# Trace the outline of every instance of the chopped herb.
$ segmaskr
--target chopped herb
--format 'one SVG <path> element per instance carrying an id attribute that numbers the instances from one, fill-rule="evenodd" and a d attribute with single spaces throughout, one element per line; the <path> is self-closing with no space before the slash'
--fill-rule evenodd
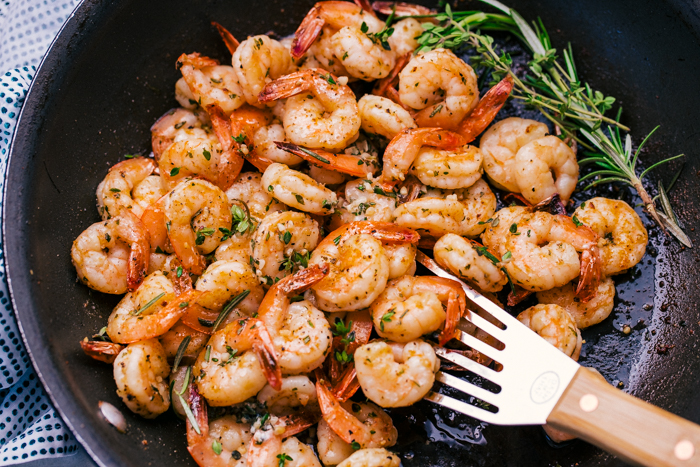
<path id="1" fill-rule="evenodd" d="M 155 250 L 155 253 L 160 254 L 165 254 L 165 252 L 159 247 L 161 246 L 157 246 Z"/>
<path id="2" fill-rule="evenodd" d="M 198 317 L 198 321 L 202 326 L 207 327 L 211 327 L 214 325 L 214 321 L 204 319 L 200 317 Z"/>
<path id="3" fill-rule="evenodd" d="M 318 154 L 305 148 L 299 147 L 298 149 L 312 157 L 326 164 L 330 164 L 330 161 L 324 158 Z"/>
<path id="4" fill-rule="evenodd" d="M 394 198 L 398 197 L 397 196 L 395 192 L 391 191 L 387 193 L 382 188 L 377 186 L 378 187 L 374 187 L 374 193 L 377 194 Z"/>
<path id="5" fill-rule="evenodd" d="M 214 333 L 219 325 L 223 322 L 232 310 L 250 294 L 250 290 L 244 290 L 244 291 L 235 296 L 224 308 L 219 315 L 213 325 L 212 333 Z"/>
<path id="6" fill-rule="evenodd" d="M 305 205 L 305 202 L 302 196 L 298 194 L 295 193 L 294 195 L 296 199 L 297 202 L 302 205 Z"/>
<path id="7" fill-rule="evenodd" d="M 152 306 L 165 295 L 165 292 L 163 292 L 158 295 L 152 299 L 142 307 L 135 311 L 131 313 L 132 315 L 137 316 L 141 314 L 144 311 Z"/>
<path id="8" fill-rule="evenodd" d="M 333 241 L 336 246 L 339 244 L 341 237 L 341 235 L 340 235 L 335 238 L 334 239 Z"/>
<path id="9" fill-rule="evenodd" d="M 287 460 L 288 461 L 293 461 L 293 458 L 288 455 L 285 453 L 281 453 L 276 456 L 279 461 L 278 462 L 278 467 L 284 467 Z"/>
<path id="10" fill-rule="evenodd" d="M 176 272 L 177 279 L 181 277 L 183 273 L 183 269 L 182 266 L 178 266 Z"/>
<path id="11" fill-rule="evenodd" d="M 215 454 L 220 455 L 222 451 L 222 447 L 221 443 L 217 440 L 214 440 L 212 444 L 212 450 L 213 450 Z"/>
<path id="12" fill-rule="evenodd" d="M 486 256 L 486 258 L 490 260 L 494 265 L 496 265 L 500 262 L 498 258 L 488 251 L 487 247 L 482 246 L 480 247 L 476 247 L 477 252 L 479 256 Z"/>
<path id="13" fill-rule="evenodd" d="M 204 228 L 197 231 L 195 241 L 196 245 L 202 245 L 204 242 L 206 237 L 208 236 L 212 236 L 215 232 L 216 231 L 212 228 Z"/>
<path id="14" fill-rule="evenodd" d="M 116 192 L 114 193 L 121 192 L 121 190 L 117 188 L 112 188 L 111 187 L 110 192 Z"/>
<path id="15" fill-rule="evenodd" d="M 208 345 L 206 348 L 205 357 L 205 361 L 208 362 L 209 362 L 211 353 L 211 345 Z"/>
<path id="16" fill-rule="evenodd" d="M 184 308 L 188 306 L 189 304 L 189 302 L 182 302 L 179 304 L 179 308 Z"/>
<path id="17" fill-rule="evenodd" d="M 503 255 L 502 260 L 502 261 L 506 262 L 512 258 L 512 254 L 511 251 L 508 251 Z"/>
<path id="18" fill-rule="evenodd" d="M 337 318 L 336 319 L 334 325 L 336 330 L 332 331 L 334 336 L 343 336 L 347 334 L 350 330 L 353 322 L 351 321 L 346 325 L 348 326 L 345 325 L 343 319 Z"/>
<path id="19" fill-rule="evenodd" d="M 244 143 L 246 139 L 246 135 L 243 133 L 241 133 L 237 136 L 232 136 L 232 139 L 236 142 L 240 144 L 242 144 Z"/>
<path id="20" fill-rule="evenodd" d="M 360 203 L 358 206 L 356 211 L 352 212 L 353 215 L 359 216 L 364 215 L 369 208 L 376 205 L 377 204 L 372 202 L 369 202 L 365 203 Z"/>
<path id="21" fill-rule="evenodd" d="M 287 231 L 285 231 L 282 238 L 285 244 L 289 244 L 292 238 L 292 236 L 291 232 Z"/>
<path id="22" fill-rule="evenodd" d="M 433 118 L 436 114 L 440 113 L 443 108 L 443 106 L 444 105 L 440 104 L 432 111 L 429 117 L 429 118 Z"/>
<path id="23" fill-rule="evenodd" d="M 175 129 L 179 129 L 183 127 L 184 126 L 186 122 L 185 121 L 181 121 L 183 122 L 180 122 L 174 125 L 174 127 Z"/>
<path id="24" fill-rule="evenodd" d="M 173 177 L 179 174 L 180 168 L 181 167 L 175 167 L 171 169 L 169 173 L 170 176 Z"/>
<path id="25" fill-rule="evenodd" d="M 203 151 L 203 155 L 207 161 L 210 161 L 211 157 L 211 153 L 208 150 L 204 149 Z"/>
<path id="26" fill-rule="evenodd" d="M 275 188 L 271 185 L 269 185 L 267 190 L 269 191 L 267 192 L 272 192 L 274 189 Z"/>
<path id="27" fill-rule="evenodd" d="M 517 232 L 518 228 L 518 227 L 517 223 L 512 223 L 509 229 L 510 233 L 515 234 Z"/>
<path id="28" fill-rule="evenodd" d="M 304 344 L 308 344 L 310 341 L 310 336 L 305 336 L 303 339 Z"/>
<path id="29" fill-rule="evenodd" d="M 576 226 L 577 227 L 579 227 L 583 225 L 583 223 L 578 219 L 576 215 L 575 214 L 572 218 L 573 222 Z"/>
<path id="30" fill-rule="evenodd" d="M 353 440 L 351 444 L 352 449 L 356 451 L 360 449 L 361 449 L 361 445 L 356 441 Z"/>

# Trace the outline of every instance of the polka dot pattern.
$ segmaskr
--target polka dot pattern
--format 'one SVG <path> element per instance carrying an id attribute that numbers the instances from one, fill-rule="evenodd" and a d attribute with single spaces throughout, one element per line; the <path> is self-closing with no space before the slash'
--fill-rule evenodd
<path id="1" fill-rule="evenodd" d="M 75 454 L 81 447 L 55 411 L 33 368 L 17 327 L 9 296 L 4 267 L 4 257 L 0 239 L 0 466 L 14 465 L 34 460 Z M 21 106 L 38 64 L 53 38 L 79 0 L 0 0 L 0 71 L 0 130 L 0 193 L 3 189 L 10 142 Z"/>
<path id="2" fill-rule="evenodd" d="M 74 8 L 78 4 L 78 0 L 0 0 L 0 29 L 3 33 L 0 37 L 0 70 L 6 70 L 28 66 L 38 66 L 40 60 L 63 23 L 70 15 Z"/>

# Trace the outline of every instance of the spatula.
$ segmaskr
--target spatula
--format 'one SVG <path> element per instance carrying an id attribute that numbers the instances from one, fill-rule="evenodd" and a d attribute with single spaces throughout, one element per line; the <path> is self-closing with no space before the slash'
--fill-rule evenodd
<path id="1" fill-rule="evenodd" d="M 456 339 L 499 364 L 488 367 L 457 352 L 436 346 L 436 352 L 439 356 L 492 383 L 481 386 L 441 371 L 437 373 L 436 380 L 480 401 L 474 405 L 434 391 L 427 394 L 426 399 L 485 422 L 498 425 L 549 425 L 577 436 L 633 464 L 648 466 L 700 466 L 700 426 L 627 394 L 608 384 L 592 371 L 583 367 L 554 347 L 508 313 L 465 283 L 443 269 L 419 250 L 417 260 L 439 277 L 449 278 L 460 282 L 469 300 L 503 324 L 504 330 L 469 309 L 459 324 Z M 464 331 L 475 326 L 502 343 L 501 350 Z M 494 385 L 501 389 L 489 389 Z"/>

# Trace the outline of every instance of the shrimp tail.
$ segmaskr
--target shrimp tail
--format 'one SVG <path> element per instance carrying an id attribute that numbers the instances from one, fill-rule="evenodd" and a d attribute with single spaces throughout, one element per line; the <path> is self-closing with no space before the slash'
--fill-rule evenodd
<path id="1" fill-rule="evenodd" d="M 277 284 L 282 292 L 283 293 L 288 296 L 302 293 L 326 277 L 330 270 L 329 266 L 324 263 L 309 267 L 283 279 Z"/>
<path id="2" fill-rule="evenodd" d="M 303 410 L 303 411 L 285 416 L 279 418 L 279 422 L 284 425 L 284 430 L 283 437 L 289 437 L 298 434 L 309 428 L 319 422 L 321 414 L 316 410 Z"/>
<path id="3" fill-rule="evenodd" d="M 144 211 L 140 219 L 148 233 L 151 252 L 159 250 L 166 251 L 168 240 L 165 215 L 163 208 L 166 194 L 154 203 L 148 206 Z"/>
<path id="4" fill-rule="evenodd" d="M 396 86 L 399 80 L 399 74 L 409 62 L 412 57 L 412 53 L 408 52 L 397 59 L 396 64 L 390 73 L 384 78 L 378 80 L 373 89 L 372 94 L 385 97 L 400 105 L 407 110 L 411 110 L 401 102 L 399 96 Z"/>
<path id="5" fill-rule="evenodd" d="M 543 200 L 535 205 L 531 206 L 534 211 L 542 211 L 547 212 L 553 215 L 565 215 L 566 211 L 565 206 L 561 199 L 560 195 L 555 193 L 555 194 Z"/>
<path id="6" fill-rule="evenodd" d="M 276 391 L 280 391 L 282 382 L 281 368 L 278 363 L 278 359 L 272 339 L 267 329 L 261 321 L 256 326 L 257 336 L 256 340 L 253 344 L 253 349 L 262 367 L 265 376 L 268 382 Z"/>
<path id="7" fill-rule="evenodd" d="M 261 103 L 264 103 L 294 96 L 310 89 L 312 84 L 310 79 L 306 79 L 308 70 L 303 70 L 299 72 L 295 72 L 277 79 L 267 84 L 260 93 L 258 98 Z"/>
<path id="8" fill-rule="evenodd" d="M 368 234 L 385 243 L 406 243 L 417 244 L 421 237 L 415 230 L 400 226 L 391 222 L 381 222 L 360 221 L 351 223 L 347 227 L 347 233 L 351 235 L 356 234 Z"/>
<path id="9" fill-rule="evenodd" d="M 240 43 L 227 29 L 217 22 L 213 21 L 211 23 L 217 30 L 230 53 L 233 54 L 236 50 L 240 44 Z"/>
<path id="10" fill-rule="evenodd" d="M 124 229 L 128 231 L 128 235 L 124 235 L 129 242 L 130 246 L 130 252 L 129 261 L 127 269 L 127 287 L 129 291 L 135 291 L 144 280 L 148 269 L 150 254 L 150 243 L 149 234 L 145 227 L 139 218 L 130 211 L 125 211 L 121 216 L 124 225 L 119 226 L 119 219 L 115 217 L 115 221 L 120 229 Z"/>
<path id="11" fill-rule="evenodd" d="M 193 452 L 193 448 L 195 448 L 200 441 L 204 441 L 208 438 L 209 430 L 208 411 L 206 402 L 199 392 L 196 384 L 190 384 L 188 390 L 188 395 L 187 402 L 193 415 L 193 417 L 197 425 L 198 431 L 192 424 L 188 416 L 186 423 L 188 446 L 188 450 L 195 459 L 199 458 Z"/>
<path id="12" fill-rule="evenodd" d="M 466 304 L 461 296 L 454 292 L 450 292 L 449 295 L 446 313 L 446 318 L 443 330 L 440 335 L 439 339 L 439 343 L 442 347 L 455 336 L 457 325 L 466 308 Z M 462 298 L 462 301 L 458 300 Z"/>
<path id="13" fill-rule="evenodd" d="M 514 306 L 518 304 L 534 293 L 534 292 L 524 289 L 518 286 L 515 286 L 515 290 L 508 293 L 507 302 L 508 306 Z"/>
<path id="14" fill-rule="evenodd" d="M 176 62 L 176 69 L 183 71 L 183 77 L 189 70 L 182 70 L 183 66 L 190 66 L 194 68 L 200 68 L 210 66 L 216 66 L 220 64 L 218 60 L 203 56 L 198 53 L 194 53 L 190 54 L 183 54 L 179 56 Z M 187 79 L 187 76 L 184 77 Z"/>
<path id="15" fill-rule="evenodd" d="M 351 430 L 347 429 L 341 429 L 341 427 L 353 427 L 357 422 L 354 416 L 348 412 L 341 406 L 339 401 L 328 386 L 328 382 L 324 378 L 321 372 L 317 370 L 317 382 L 316 386 L 318 402 L 322 412 L 324 419 L 337 435 L 347 443 L 351 443 L 356 440 Z"/>
<path id="16" fill-rule="evenodd" d="M 360 384 L 357 375 L 354 363 L 350 363 L 341 376 L 338 382 L 334 386 L 332 392 L 338 400 L 343 402 L 348 400 L 357 392 L 360 387 Z"/>
<path id="17" fill-rule="evenodd" d="M 308 150 L 292 143 L 280 142 L 275 142 L 276 146 L 283 150 L 296 155 L 317 166 L 325 169 L 332 170 L 351 175 L 355 177 L 363 177 L 372 172 L 369 166 L 362 161 L 359 157 L 342 154 L 335 154 L 320 149 Z"/>
<path id="18" fill-rule="evenodd" d="M 464 137 L 467 143 L 471 142 L 488 127 L 506 102 L 512 91 L 514 83 L 512 76 L 508 75 L 493 87 L 482 97 L 474 110 L 460 123 L 458 132 Z"/>
<path id="19" fill-rule="evenodd" d="M 585 303 L 593 299 L 596 295 L 601 276 L 601 261 L 600 252 L 597 246 L 584 249 L 581 256 L 581 272 L 576 290 L 576 295 L 581 301 Z"/>
<path id="20" fill-rule="evenodd" d="M 305 52 L 309 49 L 319 36 L 325 24 L 325 20 L 320 15 L 320 7 L 317 3 L 308 13 L 296 31 L 291 50 L 292 57 L 296 60 L 303 56 Z"/>
<path id="21" fill-rule="evenodd" d="M 369 1 L 370 0 L 354 0 L 354 3 L 367 13 L 371 14 L 372 16 L 377 17 L 372 5 Z"/>
<path id="22" fill-rule="evenodd" d="M 376 11 L 384 15 L 389 15 L 393 14 L 397 17 L 430 15 L 438 13 L 437 11 L 421 5 L 412 4 L 404 2 L 374 1 L 372 4 L 372 8 Z"/>
<path id="23" fill-rule="evenodd" d="M 529 201 L 520 194 L 518 193 L 507 193 L 503 198 L 505 202 L 516 200 L 523 204 L 525 207 L 532 208 L 533 206 Z"/>
<path id="24" fill-rule="evenodd" d="M 105 363 L 112 364 L 118 355 L 125 347 L 125 346 L 116 343 L 100 341 L 94 341 L 82 340 L 80 344 L 85 354 L 94 359 Z"/>
<path id="25" fill-rule="evenodd" d="M 223 152 L 219 157 L 217 166 L 218 178 L 214 182 L 218 187 L 225 191 L 232 185 L 240 173 L 244 164 L 244 160 L 238 153 L 231 126 L 223 111 L 219 106 L 213 104 L 206 107 L 210 117 L 214 131 L 222 146 Z"/>

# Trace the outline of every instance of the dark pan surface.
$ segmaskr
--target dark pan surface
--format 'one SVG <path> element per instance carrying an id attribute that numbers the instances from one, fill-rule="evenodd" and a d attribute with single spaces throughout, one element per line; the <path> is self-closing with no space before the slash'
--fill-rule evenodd
<path id="1" fill-rule="evenodd" d="M 208 23 L 214 19 L 229 27 L 237 37 L 273 30 L 284 35 L 292 32 L 313 1 L 257 2 L 210 0 L 195 3 L 176 0 L 102 2 L 87 0 L 79 7 L 60 35 L 38 73 L 21 115 L 11 155 L 4 218 L 4 242 L 13 300 L 35 364 L 56 405 L 93 457 L 106 466 L 193 465 L 185 448 L 184 423 L 169 415 L 150 422 L 129 413 L 117 398 L 110 369 L 83 356 L 77 342 L 102 327 L 117 300 L 79 285 L 69 257 L 70 244 L 84 228 L 97 220 L 94 190 L 108 168 L 125 154 L 149 152 L 149 126 L 175 103 L 171 93 L 178 74 L 173 64 L 180 53 L 196 51 L 228 61 L 229 55 Z M 510 4 L 530 20 L 541 15 L 557 46 L 572 41 L 581 75 L 596 88 L 619 98 L 625 109 L 624 121 L 634 129 L 635 141 L 658 124 L 662 125 L 644 156 L 647 163 L 684 151 L 689 159 L 672 197 L 693 241 L 700 246 L 700 237 L 695 231 L 700 203 L 700 156 L 697 152 L 700 114 L 700 20 L 690 1 L 610 0 L 583 0 L 575 2 L 510 0 Z M 700 371 L 697 261 L 698 250 L 682 250 L 678 244 L 653 234 L 646 259 L 634 270 L 618 279 L 618 303 L 611 319 L 586 333 L 581 363 L 597 367 L 611 382 L 620 382 L 635 394 L 700 423 Z M 482 427 L 472 420 L 440 411 L 426 403 L 396 413 L 404 466 L 511 465 L 621 465 L 618 461 L 579 441 L 559 449 L 549 448 L 539 427 L 514 428 Z M 97 411 L 97 401 L 106 400 L 123 409 L 130 426 L 123 436 L 103 421 Z M 624 323 L 635 327 L 631 337 L 625 337 L 618 331 Z M 678 165 L 656 174 L 668 181 Z M 473 2 L 459 8 L 482 8 Z M 627 199 L 626 193 L 609 193 Z"/>

